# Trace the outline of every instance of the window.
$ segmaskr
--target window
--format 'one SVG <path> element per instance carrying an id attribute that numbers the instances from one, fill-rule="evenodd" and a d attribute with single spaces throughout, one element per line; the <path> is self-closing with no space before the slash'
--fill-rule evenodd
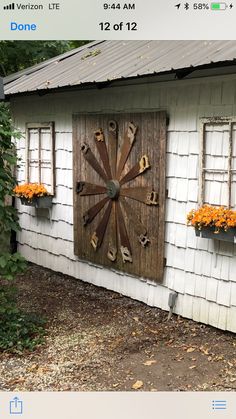
<path id="1" fill-rule="evenodd" d="M 200 149 L 199 204 L 202 205 L 205 203 L 212 205 L 222 205 L 231 208 L 236 208 L 236 118 L 230 118 L 217 117 L 213 118 L 205 118 L 201 119 L 200 141 Z"/>
<path id="2" fill-rule="evenodd" d="M 27 123 L 26 126 L 26 182 L 35 183 L 41 183 L 45 185 L 50 194 L 54 195 L 55 181 L 54 156 L 54 122 L 48 123 Z"/>

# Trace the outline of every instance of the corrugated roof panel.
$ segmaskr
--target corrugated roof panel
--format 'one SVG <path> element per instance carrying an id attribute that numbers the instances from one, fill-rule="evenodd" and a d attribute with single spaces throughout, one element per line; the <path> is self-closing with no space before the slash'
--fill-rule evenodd
<path id="1" fill-rule="evenodd" d="M 173 71 L 175 70 L 212 64 L 213 66 L 218 63 L 236 60 L 236 41 L 96 41 L 76 49 L 17 73 L 7 77 L 4 80 L 6 95 L 49 89 L 54 89 L 69 86 L 74 86 L 87 83 L 96 83 L 125 78 L 135 77 Z"/>

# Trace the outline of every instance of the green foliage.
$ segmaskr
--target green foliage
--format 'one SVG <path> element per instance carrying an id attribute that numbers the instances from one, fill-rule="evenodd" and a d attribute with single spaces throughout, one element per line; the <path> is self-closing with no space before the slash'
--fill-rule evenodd
<path id="1" fill-rule="evenodd" d="M 12 165 L 15 165 L 17 161 L 14 146 L 10 138 L 19 138 L 19 133 L 13 128 L 11 118 L 10 119 L 9 107 L 5 103 L 1 103 L 0 106 L 0 236 L 5 232 L 9 232 L 12 230 L 16 231 L 19 230 L 18 218 L 16 209 L 10 205 L 5 205 L 6 197 L 12 195 L 12 191 L 16 183 L 15 179 L 12 172 Z"/>
<path id="2" fill-rule="evenodd" d="M 19 273 L 25 272 L 26 264 L 25 259 L 18 253 L 11 254 L 0 251 L 0 351 L 10 350 L 13 351 L 33 350 L 35 346 L 42 342 L 44 331 L 42 320 L 24 313 L 20 311 L 17 307 L 12 286 L 3 284 L 3 279 L 8 280 L 12 280 Z M 16 209 L 10 205 L 6 205 L 6 198 L 12 195 L 12 191 L 16 183 L 12 168 L 17 162 L 12 138 L 19 138 L 19 133 L 14 130 L 11 121 L 8 106 L 2 102 L 0 105 L 0 236 L 2 240 L 6 233 L 12 230 L 18 231 L 20 228 Z"/>
<path id="3" fill-rule="evenodd" d="M 11 254 L 7 253 L 3 254 L 0 254 L 0 273 L 2 277 L 8 280 L 11 280 L 15 278 L 16 273 L 22 273 L 25 271 L 26 267 L 26 262 L 24 258 L 18 253 Z"/>
<path id="4" fill-rule="evenodd" d="M 33 351 L 36 346 L 44 342 L 44 337 L 45 333 L 44 326 L 44 321 L 34 314 L 25 314 L 16 307 L 15 296 L 15 289 L 6 285 L 0 287 L 0 351 L 21 352 L 25 350 Z"/>
<path id="5" fill-rule="evenodd" d="M 5 241 L 6 234 L 15 231 L 20 230 L 16 208 L 6 204 L 6 198 L 12 195 L 12 191 L 16 184 L 15 178 L 12 172 L 12 167 L 17 164 L 17 160 L 13 143 L 11 138 L 20 138 L 20 134 L 13 128 L 8 105 L 0 102 L 0 240 Z M 25 349 L 33 350 L 37 344 L 42 341 L 43 331 L 43 324 L 36 318 L 32 318 L 17 309 L 15 300 L 11 293 L 12 287 L 0 286 L 0 350 L 14 350 L 21 351 Z M 89 41 L 0 41 L 0 75 L 5 76 L 31 66 L 82 45 Z M 12 255 L 8 253 L 2 253 L 2 247 L 0 242 L 0 285 L 3 278 L 9 280 L 13 279 L 18 273 L 22 273 L 25 269 L 26 265 L 24 258 L 17 253 Z"/>
<path id="6" fill-rule="evenodd" d="M 80 46 L 87 43 L 89 41 L 31 41 L 0 41 L 0 75 L 5 76 L 31 66 L 40 62 L 46 60 Z"/>

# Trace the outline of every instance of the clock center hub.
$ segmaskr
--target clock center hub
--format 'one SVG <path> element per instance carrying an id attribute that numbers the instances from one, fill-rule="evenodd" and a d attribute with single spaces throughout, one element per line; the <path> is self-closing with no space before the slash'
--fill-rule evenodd
<path id="1" fill-rule="evenodd" d="M 120 185 L 118 181 L 116 180 L 112 180 L 108 181 L 108 182 L 106 186 L 107 188 L 107 194 L 109 198 L 113 199 L 117 199 L 119 195 L 120 189 Z"/>

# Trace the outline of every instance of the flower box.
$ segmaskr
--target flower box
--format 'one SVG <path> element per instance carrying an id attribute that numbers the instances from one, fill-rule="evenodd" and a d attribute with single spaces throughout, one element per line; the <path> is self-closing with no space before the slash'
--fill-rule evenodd
<path id="1" fill-rule="evenodd" d="M 236 211 L 222 206 L 220 207 L 216 207 L 209 205 L 204 205 L 197 209 L 191 210 L 187 216 L 187 224 L 194 227 L 196 236 L 203 238 L 213 239 L 236 243 Z"/>
<path id="2" fill-rule="evenodd" d="M 197 237 L 219 240 L 234 243 L 236 243 L 236 228 L 229 228 L 227 231 L 221 230 L 217 233 L 215 233 L 215 227 L 204 227 L 200 230 L 196 228 L 195 229 L 195 233 Z"/>
<path id="3" fill-rule="evenodd" d="M 49 196 L 45 196 L 29 199 L 22 197 L 20 198 L 22 205 L 31 206 L 37 208 L 51 208 L 52 206 L 52 196 L 48 195 Z"/>
<path id="4" fill-rule="evenodd" d="M 13 191 L 13 192 L 16 196 L 20 198 L 22 205 L 31 206 L 37 208 L 51 208 L 52 206 L 52 195 L 49 195 L 48 191 L 47 190 L 43 184 L 33 183 L 27 183 L 16 186 Z"/>

